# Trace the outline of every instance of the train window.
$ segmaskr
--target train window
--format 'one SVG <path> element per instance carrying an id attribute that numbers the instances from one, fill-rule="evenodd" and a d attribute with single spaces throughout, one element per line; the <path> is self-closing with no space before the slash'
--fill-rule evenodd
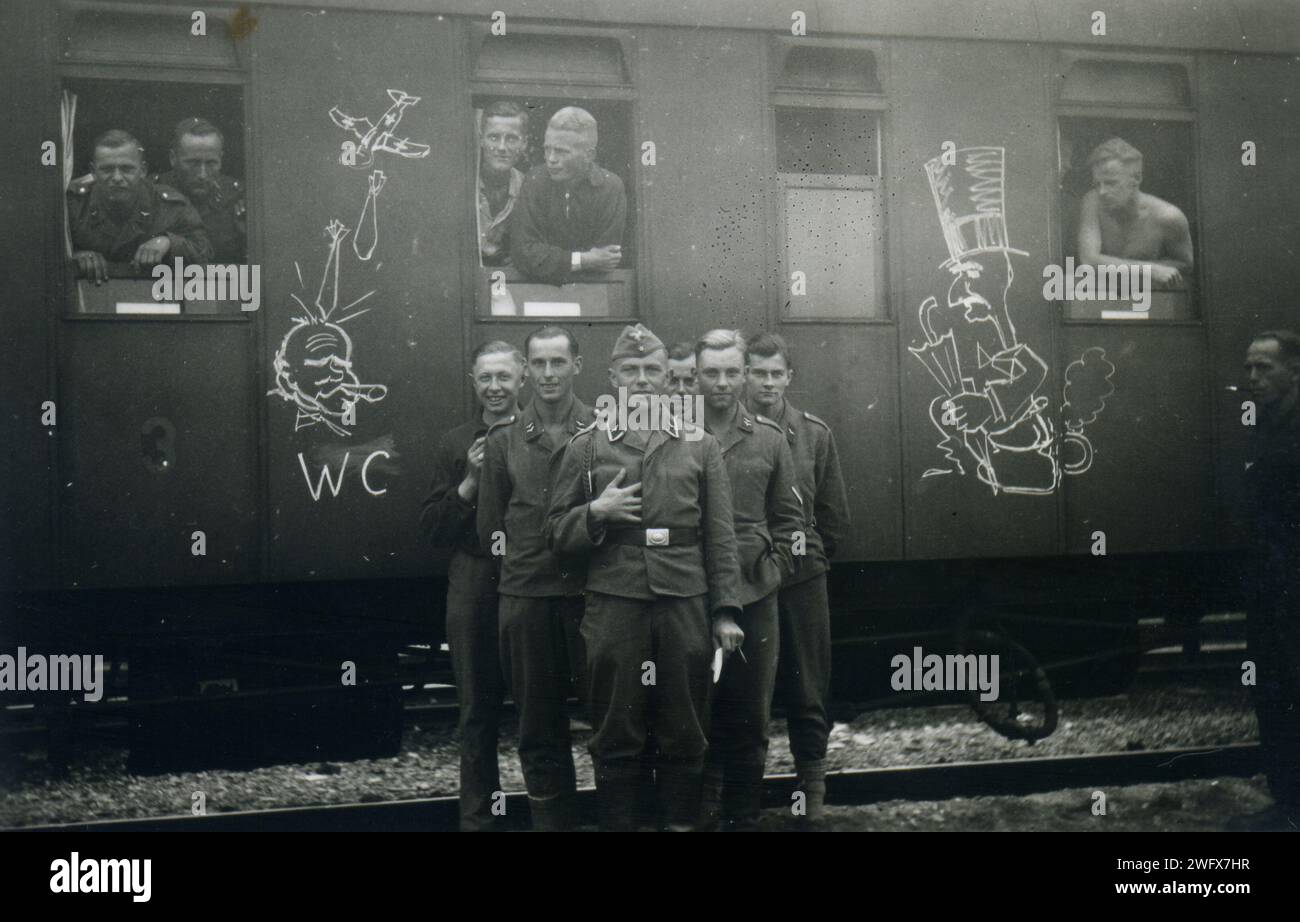
<path id="1" fill-rule="evenodd" d="M 789 291 L 782 317 L 787 320 L 855 320 L 884 318 L 884 210 L 880 172 L 880 124 L 877 112 L 856 109 L 777 106 L 775 112 L 778 186 L 782 219 L 781 233 L 784 279 Z"/>
<path id="2" fill-rule="evenodd" d="M 778 87 L 799 90 L 855 92 L 866 94 L 880 94 L 882 90 L 877 70 L 875 53 L 865 48 L 795 43 L 782 45 L 779 50 L 781 57 Z"/>
<path id="3" fill-rule="evenodd" d="M 628 83 L 621 43 L 617 38 L 598 35 L 557 34 L 535 26 L 525 31 L 512 31 L 506 35 L 485 35 L 479 43 L 474 69 L 474 79 L 494 81 L 545 82 L 571 84 L 619 85 Z"/>
<path id="4" fill-rule="evenodd" d="M 475 95 L 473 119 L 477 145 L 474 205 L 478 238 L 479 282 L 476 296 L 480 317 L 572 317 L 619 318 L 635 316 L 635 146 L 630 103 L 622 100 Z M 554 116 L 559 135 L 555 176 L 545 163 L 546 132 Z M 594 157 L 586 154 L 588 139 L 595 133 Z"/>
<path id="5" fill-rule="evenodd" d="M 1074 63 L 1066 74 L 1060 97 L 1061 103 L 1072 104 L 1130 105 L 1137 106 L 1184 107 L 1190 105 L 1190 89 L 1186 67 L 1176 63 L 1148 63 L 1120 60 L 1081 60 Z"/>
<path id="6" fill-rule="evenodd" d="M 1195 231 L 1197 216 L 1194 124 L 1187 64 L 1179 61 L 1147 62 L 1124 55 L 1106 59 L 1066 58 L 1058 102 L 1058 143 L 1062 268 L 1058 297 L 1069 320 L 1197 320 Z"/>
<path id="7" fill-rule="evenodd" d="M 260 305 L 259 274 L 247 266 L 247 216 L 245 200 L 243 94 L 239 84 L 71 78 L 65 80 L 61 108 L 64 154 L 65 243 L 74 314 L 241 314 Z"/>

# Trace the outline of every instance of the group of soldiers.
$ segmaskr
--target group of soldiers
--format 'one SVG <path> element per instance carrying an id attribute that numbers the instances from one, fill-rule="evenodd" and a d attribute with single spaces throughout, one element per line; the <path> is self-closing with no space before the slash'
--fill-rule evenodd
<path id="1" fill-rule="evenodd" d="M 68 221 L 74 259 L 82 276 L 100 285 L 110 277 L 110 264 L 130 264 L 131 272 L 146 272 L 164 260 L 179 257 L 191 263 L 243 263 L 246 251 L 246 211 L 243 184 L 223 173 L 224 135 L 214 124 L 199 118 L 187 118 L 176 124 L 168 154 L 171 170 L 149 176 L 143 147 L 133 135 L 119 128 L 106 131 L 94 141 L 90 173 L 74 180 L 67 189 Z"/>
<path id="2" fill-rule="evenodd" d="M 575 775 L 566 702 L 573 691 L 590 715 L 600 826 L 607 830 L 636 829 L 647 803 L 656 804 L 650 822 L 663 829 L 750 829 L 758 823 L 772 699 L 781 672 L 806 822 L 823 819 L 831 648 L 826 573 L 849 516 L 832 432 L 822 420 L 791 405 L 785 394 L 794 372 L 789 349 L 778 335 L 763 332 L 748 341 L 736 330 L 715 330 L 671 349 L 642 324 L 625 327 L 609 356 L 609 383 L 633 413 L 594 412 L 572 390 L 584 362 L 572 331 L 549 324 L 529 334 L 522 350 L 498 340 L 476 349 L 471 374 L 481 412 L 439 439 L 433 483 L 421 515 L 425 534 L 436 545 L 453 547 L 447 601 L 447 635 L 460 701 L 461 829 L 488 830 L 498 822 L 492 808 L 500 787 L 497 748 L 502 697 L 508 688 L 519 710 L 519 756 L 535 830 L 562 830 L 574 824 Z M 662 395 L 684 395 L 703 411 L 659 417 L 635 411 Z M 526 377 L 533 397 L 525 407 L 518 400 Z"/>

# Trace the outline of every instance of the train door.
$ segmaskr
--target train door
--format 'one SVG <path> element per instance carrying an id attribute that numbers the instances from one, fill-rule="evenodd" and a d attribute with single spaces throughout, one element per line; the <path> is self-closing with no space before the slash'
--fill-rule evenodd
<path id="1" fill-rule="evenodd" d="M 257 277 L 240 243 L 215 285 L 204 267 L 181 197 L 185 184 L 172 167 L 178 122 L 215 128 L 205 139 L 219 148 L 221 182 L 208 164 L 201 171 L 209 207 L 223 209 L 232 222 L 246 223 L 245 78 L 240 49 L 223 21 L 202 22 L 188 11 L 80 5 L 62 11 L 64 49 L 59 69 L 64 174 L 57 194 L 66 199 L 62 289 L 57 339 L 60 422 L 59 500 L 63 537 L 63 583 L 70 587 L 178 586 L 249 581 L 259 572 L 255 341 Z M 103 181 L 91 169 L 98 154 L 142 148 L 136 177 L 129 166 Z M 77 253 L 98 252 L 104 261 L 87 270 L 78 264 Z"/>

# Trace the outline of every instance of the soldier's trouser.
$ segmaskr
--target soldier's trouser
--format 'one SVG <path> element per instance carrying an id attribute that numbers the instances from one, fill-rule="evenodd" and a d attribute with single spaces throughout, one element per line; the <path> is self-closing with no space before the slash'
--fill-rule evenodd
<path id="1" fill-rule="evenodd" d="M 505 686 L 499 663 L 497 633 L 497 565 L 490 559 L 476 557 L 457 550 L 451 558 L 448 576 L 446 634 L 459 701 L 460 773 L 460 828 L 464 831 L 483 831 L 493 827 L 492 794 L 501 789 L 497 754 L 498 732 Z"/>
<path id="2" fill-rule="evenodd" d="M 575 789 L 575 773 L 566 703 L 572 689 L 568 644 L 583 617 L 583 598 L 579 596 L 530 598 L 501 594 L 499 611 L 501 664 L 518 710 L 520 761 L 529 797 L 545 800 L 571 797 Z"/>
<path id="3" fill-rule="evenodd" d="M 660 796 L 666 821 L 679 827 L 692 824 L 698 812 L 700 776 L 708 744 L 705 732 L 712 652 L 711 627 L 705 595 L 641 600 L 588 592 L 582 627 L 588 658 L 589 701 L 595 731 L 589 746 L 595 766 L 602 829 L 632 829 L 648 733 L 654 733 Z"/>
<path id="4" fill-rule="evenodd" d="M 1258 722 L 1263 761 L 1271 792 L 1278 806 L 1289 814 L 1292 820 L 1300 824 L 1300 606 L 1280 591 L 1249 612 L 1247 620 L 1249 657 L 1256 663 L 1256 684 L 1253 695 Z"/>
<path id="5" fill-rule="evenodd" d="M 779 589 L 780 644 L 778 674 L 787 711 L 788 731 L 791 749 L 797 765 L 802 766 L 825 759 L 830 725 L 827 709 L 830 687 L 831 663 L 831 640 L 826 573 L 821 573 L 817 577 Z"/>
<path id="6" fill-rule="evenodd" d="M 734 652 L 725 661 L 720 679 L 713 691 L 710 729 L 709 776 L 722 782 L 722 812 L 724 818 L 745 826 L 755 823 L 761 806 L 762 783 L 768 747 L 768 729 L 780 647 L 778 593 L 774 592 L 746 606 L 737 621 L 744 633 L 742 648 L 745 658 Z"/>

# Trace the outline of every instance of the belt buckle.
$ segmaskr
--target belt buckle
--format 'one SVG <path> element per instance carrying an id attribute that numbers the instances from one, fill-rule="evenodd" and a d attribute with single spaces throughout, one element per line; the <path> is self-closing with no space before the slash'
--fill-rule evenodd
<path id="1" fill-rule="evenodd" d="M 647 546 L 656 547 L 668 546 L 670 542 L 670 533 L 668 528 L 647 528 L 645 531 L 645 542 Z"/>

